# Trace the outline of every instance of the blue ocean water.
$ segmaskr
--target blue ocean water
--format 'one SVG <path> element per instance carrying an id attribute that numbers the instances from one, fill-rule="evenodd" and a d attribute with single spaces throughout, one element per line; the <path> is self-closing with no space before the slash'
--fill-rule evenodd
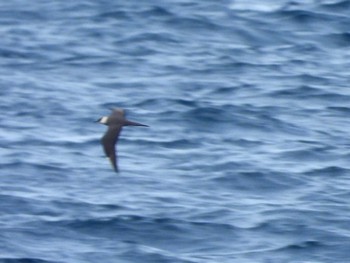
<path id="1" fill-rule="evenodd" d="M 350 242 L 350 86 L 350 0 L 280 0 L 276 1 L 242 0 L 194 1 L 188 0 L 112 1 L 100 0 L 44 1 L 7 0 L 0 3 L 0 104 L 1 110 L 0 149 L 0 263 L 123 263 L 127 262 L 240 263 L 291 263 L 348 262 Z M 93 122 L 103 115 L 108 115 L 112 106 L 125 108 L 129 119 L 147 124 L 150 128 L 124 127 L 118 145 L 120 174 L 114 173 L 108 161 L 104 158 L 100 140 L 106 128 Z"/>

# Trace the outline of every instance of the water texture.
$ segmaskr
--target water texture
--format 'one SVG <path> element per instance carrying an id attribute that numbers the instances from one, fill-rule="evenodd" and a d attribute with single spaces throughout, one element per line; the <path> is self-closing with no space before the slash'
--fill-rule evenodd
<path id="1" fill-rule="evenodd" d="M 136 263 L 140 262 L 209 263 L 345 263 L 349 261 L 350 233 L 350 104 L 349 75 L 350 61 L 350 0 L 278 1 L 239 0 L 197 1 L 190 0 L 110 1 L 100 0 L 44 1 L 9 0 L 0 2 L 0 105 L 2 114 L 0 118 L 0 263 Z M 151 127 L 125 127 L 118 144 L 120 174 L 115 174 L 105 158 L 99 141 L 106 128 L 93 122 L 110 111 L 114 107 L 125 108 L 129 119 L 146 124 Z"/>

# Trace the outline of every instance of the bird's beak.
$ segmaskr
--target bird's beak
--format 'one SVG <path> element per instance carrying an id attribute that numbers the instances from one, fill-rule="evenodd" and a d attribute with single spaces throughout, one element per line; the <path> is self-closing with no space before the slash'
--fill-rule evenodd
<path id="1" fill-rule="evenodd" d="M 141 126 L 148 127 L 150 126 L 146 125 L 140 123 L 127 120 L 126 119 L 124 125 L 127 126 Z"/>

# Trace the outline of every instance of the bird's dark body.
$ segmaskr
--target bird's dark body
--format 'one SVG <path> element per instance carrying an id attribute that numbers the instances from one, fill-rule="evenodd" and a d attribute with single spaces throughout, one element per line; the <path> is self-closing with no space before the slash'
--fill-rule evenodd
<path id="1" fill-rule="evenodd" d="M 99 122 L 108 126 L 108 129 L 104 136 L 102 137 L 101 142 L 103 146 L 104 151 L 106 155 L 109 159 L 115 171 L 118 172 L 117 158 L 116 149 L 116 144 L 120 134 L 123 126 L 144 126 L 149 127 L 146 125 L 135 122 L 130 121 L 125 118 L 124 109 L 113 109 L 111 114 L 107 117 L 100 118 L 98 122 Z"/>

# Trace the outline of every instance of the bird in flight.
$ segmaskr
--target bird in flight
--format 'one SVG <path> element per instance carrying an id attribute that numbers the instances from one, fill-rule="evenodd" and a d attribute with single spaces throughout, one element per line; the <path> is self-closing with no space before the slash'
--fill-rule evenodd
<path id="1" fill-rule="evenodd" d="M 101 139 L 101 141 L 105 154 L 109 159 L 111 163 L 114 170 L 118 173 L 117 156 L 115 146 L 117 142 L 118 138 L 123 126 L 142 126 L 149 127 L 149 126 L 139 123 L 127 120 L 125 117 L 125 111 L 119 108 L 115 108 L 109 116 L 104 116 L 98 119 L 96 122 L 103 124 L 108 126 L 108 130 Z"/>

